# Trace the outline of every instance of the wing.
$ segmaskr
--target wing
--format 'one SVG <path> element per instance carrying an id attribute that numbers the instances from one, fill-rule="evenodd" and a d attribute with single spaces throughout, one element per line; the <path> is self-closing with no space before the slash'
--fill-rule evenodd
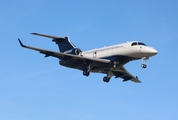
<path id="1" fill-rule="evenodd" d="M 135 77 L 130 73 L 122 66 L 119 70 L 115 71 L 113 71 L 113 72 L 116 77 L 116 78 L 120 78 L 118 77 L 123 78 L 123 81 L 127 81 L 130 80 L 137 83 L 141 83 L 141 82 L 136 75 L 136 77 Z"/>
<path id="2" fill-rule="evenodd" d="M 19 42 L 22 47 L 37 51 L 38 51 L 43 54 L 45 54 L 45 57 L 51 56 L 55 57 L 59 59 L 64 59 L 65 61 L 65 59 L 69 60 L 73 59 L 71 60 L 80 60 L 80 61 L 94 65 L 98 65 L 99 63 L 99 65 L 104 64 L 110 64 L 110 60 L 103 59 L 99 59 L 89 58 L 77 55 L 67 54 L 59 52 L 56 52 L 48 50 L 37 48 L 24 45 L 18 37 Z"/>

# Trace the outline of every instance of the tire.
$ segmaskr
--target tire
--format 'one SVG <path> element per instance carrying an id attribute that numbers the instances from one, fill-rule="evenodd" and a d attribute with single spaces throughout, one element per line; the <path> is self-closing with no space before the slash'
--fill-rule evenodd
<path id="1" fill-rule="evenodd" d="M 110 78 L 104 77 L 103 80 L 104 82 L 108 83 L 110 80 Z"/>
<path id="2" fill-rule="evenodd" d="M 142 64 L 142 68 L 146 68 L 148 66 L 146 64 Z"/>
<path id="3" fill-rule="evenodd" d="M 86 70 L 84 70 L 83 73 L 84 76 L 89 76 L 90 72 L 89 72 Z"/>

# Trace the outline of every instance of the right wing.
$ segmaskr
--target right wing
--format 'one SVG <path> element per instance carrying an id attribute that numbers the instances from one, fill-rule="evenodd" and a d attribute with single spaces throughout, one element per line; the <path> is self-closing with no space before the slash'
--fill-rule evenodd
<path id="1" fill-rule="evenodd" d="M 56 52 L 48 50 L 37 48 L 29 46 L 24 45 L 18 37 L 19 42 L 22 47 L 37 51 L 43 54 L 45 54 L 45 57 L 52 56 L 58 58 L 58 59 L 71 60 L 78 61 L 76 60 L 83 62 L 87 63 L 86 64 L 88 63 L 93 65 L 110 64 L 110 60 L 102 59 L 89 58 L 77 55 L 68 54 L 59 52 Z"/>
<path id="2" fill-rule="evenodd" d="M 113 71 L 117 79 L 118 77 L 123 78 L 123 81 L 127 81 L 130 80 L 137 83 L 141 83 L 141 82 L 136 75 L 136 77 L 135 77 L 130 73 L 122 66 L 119 71 Z"/>

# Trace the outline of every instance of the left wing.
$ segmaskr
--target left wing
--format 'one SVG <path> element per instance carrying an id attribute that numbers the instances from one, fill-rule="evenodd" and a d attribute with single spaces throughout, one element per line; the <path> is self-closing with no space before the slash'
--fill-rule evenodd
<path id="1" fill-rule="evenodd" d="M 110 64 L 110 60 L 103 59 L 99 59 L 89 58 L 77 55 L 68 54 L 59 52 L 56 52 L 48 50 L 37 48 L 24 45 L 19 38 L 18 38 L 20 45 L 25 48 L 31 49 L 37 51 L 38 51 L 43 54 L 45 54 L 45 57 L 51 56 L 55 57 L 59 59 L 67 59 L 80 60 L 80 61 L 94 65 L 109 64 Z"/>
<path id="2" fill-rule="evenodd" d="M 123 80 L 124 82 L 130 80 L 137 83 L 141 83 L 141 82 L 136 75 L 136 77 L 135 77 L 130 73 L 122 66 L 119 70 L 120 71 L 113 71 L 113 73 L 114 73 L 116 77 L 114 78 L 119 78 L 117 77 L 123 78 Z"/>

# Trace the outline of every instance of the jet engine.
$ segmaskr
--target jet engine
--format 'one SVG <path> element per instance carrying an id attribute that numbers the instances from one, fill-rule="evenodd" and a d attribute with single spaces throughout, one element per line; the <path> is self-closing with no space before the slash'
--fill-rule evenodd
<path id="1" fill-rule="evenodd" d="M 76 55 L 81 55 L 82 53 L 81 49 L 77 48 L 76 48 L 69 50 L 63 53 Z"/>

